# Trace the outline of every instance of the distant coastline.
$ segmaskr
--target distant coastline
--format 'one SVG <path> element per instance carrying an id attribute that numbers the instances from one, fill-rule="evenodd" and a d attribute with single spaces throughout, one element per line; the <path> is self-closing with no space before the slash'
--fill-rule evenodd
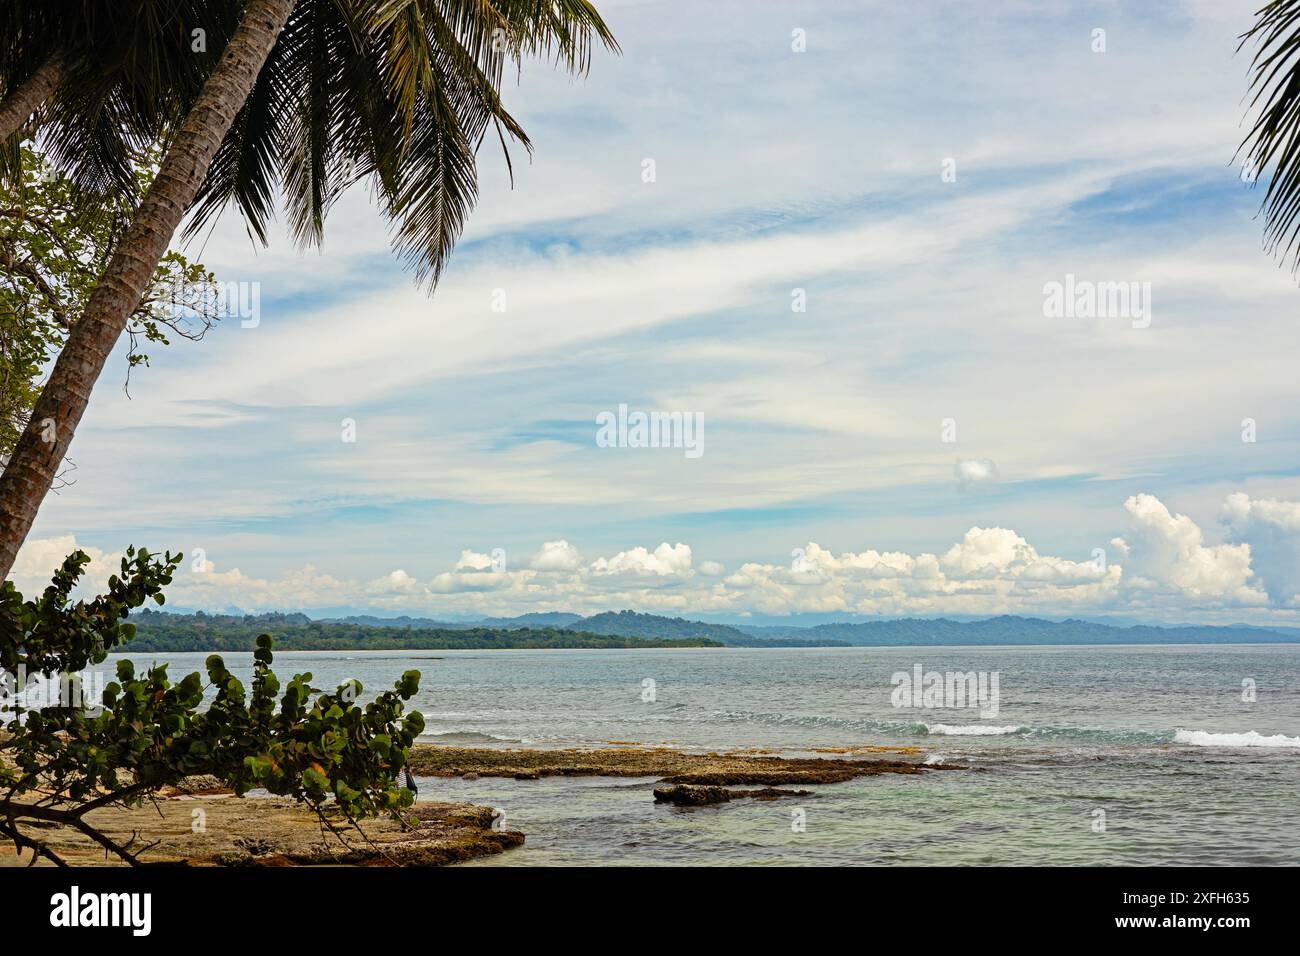
<path id="1" fill-rule="evenodd" d="M 1203 644 L 1300 644 L 1300 632 L 1245 626 L 1117 626 L 1078 620 L 1056 621 L 1010 615 L 968 622 L 945 619 L 906 619 L 816 625 L 809 627 L 751 627 L 714 624 L 629 611 L 611 612 L 585 617 L 562 613 L 532 614 L 465 623 L 406 617 L 391 619 L 364 616 L 316 621 L 304 615 L 276 613 L 245 615 L 145 611 L 132 617 L 137 637 L 123 649 L 129 652 L 252 651 L 257 635 L 270 632 L 280 650 L 635 649 L 674 648 L 771 647 L 1101 646 Z"/>
<path id="2" fill-rule="evenodd" d="M 158 614 L 138 619 L 136 637 L 121 650 L 128 652 L 253 651 L 259 634 L 268 633 L 275 638 L 277 650 L 327 651 L 366 650 L 601 649 L 723 647 L 721 643 L 702 638 L 642 639 L 552 628 L 536 629 L 473 628 L 461 630 L 437 628 L 385 628 L 338 622 L 289 622 L 258 616 L 244 619 L 222 616 Z"/>

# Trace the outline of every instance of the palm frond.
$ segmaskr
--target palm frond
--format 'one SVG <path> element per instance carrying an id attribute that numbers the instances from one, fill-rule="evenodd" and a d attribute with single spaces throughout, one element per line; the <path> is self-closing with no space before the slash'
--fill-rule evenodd
<path id="1" fill-rule="evenodd" d="M 92 194 L 133 188 L 133 155 L 165 139 L 184 117 L 237 21 L 238 9 L 226 0 L 53 0 L 46 6 L 21 2 L 12 7 L 45 10 L 44 19 L 33 16 L 26 25 L 28 46 L 47 51 L 57 49 L 67 56 L 65 76 L 42 122 L 49 158 L 83 190 Z M 10 63 L 8 36 L 24 27 L 15 20 L 7 24 L 0 17 L 0 63 Z M 203 31 L 207 49 L 195 49 L 194 30 Z M 45 26 L 38 43 L 29 36 L 39 22 Z"/>
<path id="2" fill-rule="evenodd" d="M 582 0 L 499 0 L 496 5 L 509 23 L 518 42 L 518 55 L 552 57 L 572 73 L 586 73 L 589 69 L 596 40 L 612 52 L 618 53 L 620 48 L 611 31 L 592 3 Z"/>
<path id="3" fill-rule="evenodd" d="M 499 93 L 504 69 L 513 58 L 550 53 L 569 69 L 586 69 L 595 38 L 617 48 L 595 9 L 581 0 L 556 0 L 550 3 L 494 0 L 300 0 L 206 177 L 185 232 L 191 236 L 230 202 L 238 206 L 256 240 L 264 242 L 278 187 L 282 185 L 289 228 L 300 245 L 320 243 L 328 210 L 348 186 L 371 177 L 383 211 L 393 224 L 393 247 L 422 283 L 435 284 L 478 196 L 476 154 L 489 130 L 495 130 L 509 161 L 508 141 L 531 147 L 523 128 L 505 108 Z"/>
<path id="4" fill-rule="evenodd" d="M 287 208 L 291 232 L 300 245 L 319 245 L 323 237 L 324 221 L 329 208 L 344 188 L 340 175 L 336 129 L 337 102 L 346 92 L 340 88 L 338 51 L 351 45 L 351 37 L 346 23 L 339 18 L 331 3 L 317 1 L 304 4 L 304 34 L 288 69 L 297 85 L 283 166 Z"/>
<path id="5" fill-rule="evenodd" d="M 495 129 L 509 166 L 509 140 L 532 149 L 525 132 L 504 106 L 499 92 L 506 63 L 534 55 L 549 56 L 574 73 L 588 69 L 594 42 L 600 41 L 613 50 L 619 49 L 610 31 L 592 5 L 582 0 L 375 0 L 364 22 L 367 35 L 384 52 L 386 97 L 398 107 L 402 135 L 401 152 L 375 164 L 390 170 L 389 183 L 381 192 L 387 214 L 395 221 L 394 246 L 419 280 L 435 286 L 477 196 L 476 153 L 489 129 Z M 416 37 L 413 24 L 422 25 L 424 34 Z"/>
<path id="6" fill-rule="evenodd" d="M 1251 64 L 1251 110 L 1259 109 L 1259 114 L 1240 147 L 1246 151 L 1246 161 L 1255 172 L 1255 181 L 1268 174 L 1269 183 L 1261 206 L 1264 216 L 1264 238 L 1266 250 L 1284 261 L 1291 258 L 1293 275 L 1300 270 L 1300 0 L 1273 0 L 1258 11 L 1255 25 L 1241 37 L 1241 46 L 1254 41 L 1259 45 Z"/>
<path id="7" fill-rule="evenodd" d="M 239 209 L 250 235 L 263 245 L 267 244 L 267 225 L 274 216 L 276 195 L 279 184 L 279 162 L 284 150 L 281 110 L 288 95 L 288 86 L 277 59 L 273 57 L 267 63 L 217 152 L 191 209 L 191 215 L 181 235 L 187 239 L 200 231 L 209 220 L 231 202 Z"/>
<path id="8" fill-rule="evenodd" d="M 436 284 L 454 245 L 477 198 L 477 176 L 474 145 L 463 130 L 454 125 L 440 122 L 429 112 L 418 117 L 403 167 L 401 184 L 386 212 L 398 224 L 393 240 L 396 252 L 412 269 L 418 281 Z M 443 109 L 451 108 L 444 101 Z"/>

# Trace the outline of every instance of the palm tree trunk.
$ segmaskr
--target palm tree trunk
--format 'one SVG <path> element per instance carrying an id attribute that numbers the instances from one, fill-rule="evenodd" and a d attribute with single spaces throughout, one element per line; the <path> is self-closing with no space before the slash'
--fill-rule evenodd
<path id="1" fill-rule="evenodd" d="M 49 98 L 62 80 L 64 69 L 64 60 L 61 54 L 56 53 L 49 58 L 33 73 L 0 102 L 0 141 L 5 141 L 22 127 L 36 110 Z"/>
<path id="2" fill-rule="evenodd" d="M 216 153 L 293 10 L 296 0 L 248 0 L 236 31 L 167 152 L 156 177 L 67 340 L 0 480 L 0 579 L 6 577 L 67 452 L 99 375 L 197 192 Z"/>

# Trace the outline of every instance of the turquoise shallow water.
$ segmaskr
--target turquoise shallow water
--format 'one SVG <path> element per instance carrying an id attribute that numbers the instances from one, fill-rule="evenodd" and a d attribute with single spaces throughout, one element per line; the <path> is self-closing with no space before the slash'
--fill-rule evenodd
<path id="1" fill-rule="evenodd" d="M 1294 864 L 1300 861 L 1300 646 L 1264 646 L 747 649 L 285 653 L 276 656 L 278 671 L 312 670 L 320 687 L 356 676 L 372 691 L 413 666 L 424 673 L 418 701 L 433 741 L 484 746 L 578 746 L 623 741 L 710 750 L 757 747 L 792 753 L 814 748 L 884 744 L 922 747 L 931 762 L 961 763 L 972 771 L 874 777 L 816 788 L 812 798 L 689 809 L 654 805 L 650 779 L 554 778 L 535 781 L 422 779 L 421 797 L 479 802 L 502 808 L 507 826 L 527 833 L 525 848 L 468 865 L 616 864 Z M 997 674 L 997 716 L 981 717 L 977 707 L 895 707 L 893 675 L 919 666 L 925 671 Z M 130 655 L 138 661 L 168 660 L 174 676 L 201 666 L 202 654 Z M 1243 699 L 1243 682 L 1254 682 L 1254 700 Z"/>

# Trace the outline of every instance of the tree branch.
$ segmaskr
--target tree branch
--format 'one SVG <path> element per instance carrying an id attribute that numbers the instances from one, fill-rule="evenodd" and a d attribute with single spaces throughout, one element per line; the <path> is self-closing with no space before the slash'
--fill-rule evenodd
<path id="1" fill-rule="evenodd" d="M 67 868 L 68 864 L 46 845 L 23 834 L 20 830 L 15 819 L 11 817 L 8 822 L 0 821 L 0 832 L 10 838 L 19 852 L 24 847 L 30 848 L 33 853 L 33 858 L 29 866 L 34 864 L 42 856 L 50 860 L 58 867 Z"/>
<path id="2" fill-rule="evenodd" d="M 19 261 L 6 249 L 0 252 L 0 264 L 14 274 L 27 278 L 35 287 L 45 300 L 48 308 L 57 323 L 66 330 L 72 329 L 72 323 L 55 291 L 44 278 L 31 259 Z"/>

